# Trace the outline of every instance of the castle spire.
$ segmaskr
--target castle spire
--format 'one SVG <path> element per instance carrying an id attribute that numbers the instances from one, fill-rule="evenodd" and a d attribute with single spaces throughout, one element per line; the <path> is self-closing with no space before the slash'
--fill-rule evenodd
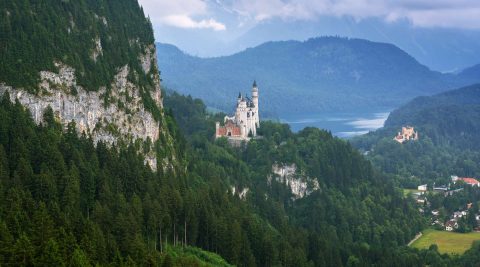
<path id="1" fill-rule="evenodd" d="M 242 97 L 241 92 L 239 92 L 238 98 L 241 99 Z"/>
<path id="2" fill-rule="evenodd" d="M 257 87 L 256 80 L 254 80 L 253 85 L 253 87 Z"/>

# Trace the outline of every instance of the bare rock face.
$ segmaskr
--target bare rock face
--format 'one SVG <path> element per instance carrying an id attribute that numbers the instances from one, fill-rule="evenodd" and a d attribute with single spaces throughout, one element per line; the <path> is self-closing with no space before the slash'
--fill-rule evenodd
<path id="1" fill-rule="evenodd" d="M 103 51 L 100 38 L 97 37 L 97 38 L 93 40 L 95 45 L 93 52 L 92 50 L 91 58 L 92 58 L 94 62 L 97 62 L 97 58 L 102 55 L 103 55 Z"/>
<path id="2" fill-rule="evenodd" d="M 108 93 L 110 105 L 104 102 L 107 91 L 105 87 L 100 88 L 96 91 L 88 91 L 77 84 L 75 69 L 58 62 L 54 64 L 59 69 L 58 73 L 41 70 L 40 75 L 39 94 L 34 94 L 0 83 L 0 96 L 8 91 L 12 101 L 16 99 L 31 111 L 33 118 L 37 124 L 42 121 L 44 112 L 48 105 L 52 108 L 57 119 L 65 125 L 74 121 L 79 133 L 84 132 L 92 136 L 95 142 L 103 141 L 107 143 L 112 144 L 120 140 L 130 141 L 140 139 L 145 141 L 149 139 L 152 143 L 159 139 L 160 131 L 159 123 L 154 118 L 144 107 L 138 86 L 130 82 L 127 78 L 130 71 L 128 65 L 119 68 L 111 84 L 111 89 Z M 152 64 L 156 64 L 155 53 L 150 52 L 156 48 L 149 46 L 146 50 L 151 51 L 141 56 L 143 69 L 148 73 Z M 152 93 L 152 97 L 161 109 L 162 103 L 160 87 L 160 80 L 158 74 L 152 74 L 155 82 L 155 89 Z M 157 163 L 154 150 L 150 150 L 146 156 L 146 162 L 156 171 Z"/>
<path id="3" fill-rule="evenodd" d="M 248 187 L 246 187 L 241 190 L 237 190 L 235 186 L 232 186 L 231 188 L 231 192 L 233 196 L 238 195 L 238 197 L 242 200 L 246 200 L 247 194 L 250 190 Z"/>
<path id="4" fill-rule="evenodd" d="M 274 177 L 277 182 L 282 183 L 289 187 L 290 187 L 291 191 L 294 196 L 294 199 L 299 199 L 309 195 L 313 192 L 320 189 L 318 181 L 314 178 L 307 177 L 303 172 L 297 170 L 297 166 L 294 164 L 280 164 L 276 163 L 272 165 L 272 169 L 273 177 L 271 176 L 267 177 L 269 185 Z"/>

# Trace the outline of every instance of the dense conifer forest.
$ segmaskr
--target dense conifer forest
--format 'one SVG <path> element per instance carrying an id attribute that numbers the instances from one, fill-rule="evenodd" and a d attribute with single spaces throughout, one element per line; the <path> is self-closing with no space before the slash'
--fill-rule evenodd
<path id="1" fill-rule="evenodd" d="M 411 199 L 404 197 L 392 175 L 380 171 L 347 142 L 319 129 L 307 128 L 294 134 L 287 125 L 268 121 L 261 122 L 260 137 L 234 148 L 224 139 L 213 140 L 215 121 L 221 120 L 225 114 L 210 114 L 201 100 L 173 93 L 165 94 L 163 111 L 144 98 L 145 105 L 157 118 L 163 133 L 153 147 L 158 156 L 158 171 L 152 171 L 139 151 L 145 147 L 140 142 L 108 144 L 101 142 L 95 143 L 91 136 L 77 133 L 74 121 L 64 126 L 51 109 L 47 109 L 40 125 L 35 124 L 29 111 L 17 101 L 12 103 L 7 91 L 0 99 L 0 266 L 314 266 L 475 266 L 480 260 L 480 243 L 476 243 L 463 257 L 440 255 L 435 245 L 427 250 L 413 249 L 405 246 L 427 223 Z M 0 1 L 0 82 L 36 93 L 40 70 L 55 70 L 54 61 L 59 60 L 75 68 L 80 75 L 79 82 L 89 91 L 109 84 L 118 67 L 127 64 L 134 70 L 129 78 L 146 91 L 153 85 L 152 77 L 141 70 L 138 57 L 144 46 L 153 43 L 152 28 L 136 0 L 25 1 Z M 318 189 L 297 200 L 289 187 L 275 179 L 269 179 L 274 163 L 295 164 L 301 174 L 318 183 Z M 97 36 L 102 41 L 103 55 L 96 60 L 91 55 Z M 238 191 L 248 189 L 244 196 L 239 196 Z M 158 71 L 153 63 L 150 73 Z"/>
<path id="2" fill-rule="evenodd" d="M 45 123 L 36 126 L 28 113 L 19 103 L 10 103 L 7 96 L 2 98 L 0 108 L 0 175 L 0 222 L 1 262 L 6 265 L 34 266 L 70 265 L 81 266 L 132 265 L 171 266 L 202 264 L 221 265 L 222 260 L 205 252 L 181 248 L 187 245 L 218 253 L 230 264 L 245 266 L 351 266 L 375 264 L 379 265 L 418 266 L 430 262 L 466 261 L 475 256 L 476 246 L 461 259 L 452 259 L 438 254 L 435 250 L 419 251 L 402 247 L 425 225 L 409 199 L 405 199 L 387 178 L 375 171 L 365 159 L 345 142 L 317 129 L 307 129 L 295 135 L 285 125 L 267 122 L 262 123 L 263 139 L 253 141 L 243 148 L 232 148 L 223 140 L 214 142 L 209 132 L 215 118 L 207 114 L 201 101 L 174 94 L 166 98 L 168 128 L 175 133 L 176 153 L 185 166 L 154 173 L 144 165 L 142 157 L 135 152 L 134 144 L 123 144 L 110 148 L 101 142 L 95 147 L 87 136 L 78 137 L 72 124 L 65 131 L 55 120 L 51 112 L 45 113 Z M 265 178 L 274 161 L 296 162 L 300 166 L 304 166 L 307 173 L 318 178 L 321 189 L 302 199 L 293 201 L 289 189 L 274 182 L 269 187 Z M 232 194 L 230 185 L 249 187 L 251 191 L 244 200 Z M 177 117 L 182 128 L 177 128 L 173 116 L 177 109 L 182 110 Z"/>

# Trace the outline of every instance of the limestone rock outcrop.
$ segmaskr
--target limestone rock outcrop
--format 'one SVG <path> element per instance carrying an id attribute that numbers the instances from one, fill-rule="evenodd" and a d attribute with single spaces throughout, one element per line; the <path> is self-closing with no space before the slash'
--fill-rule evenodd
<path id="1" fill-rule="evenodd" d="M 273 176 L 266 177 L 269 184 L 271 184 L 273 178 L 277 182 L 285 184 L 288 188 L 289 187 L 295 199 L 299 199 L 309 195 L 313 192 L 320 189 L 318 181 L 314 178 L 307 177 L 302 171 L 298 171 L 296 164 L 282 164 L 276 163 L 272 165 L 272 170 Z"/>
<path id="2" fill-rule="evenodd" d="M 129 141 L 140 139 L 145 141 L 149 139 L 152 143 L 159 139 L 160 133 L 160 123 L 154 119 L 153 115 L 145 109 L 139 87 L 127 79 L 131 71 L 128 65 L 120 67 L 112 82 L 108 91 L 106 87 L 102 87 L 95 91 L 87 90 L 81 86 L 77 82 L 75 69 L 60 62 L 54 62 L 59 72 L 41 71 L 40 76 L 39 90 L 37 94 L 31 94 L 20 88 L 14 88 L 5 84 L 0 84 L 0 96 L 8 91 L 12 102 L 16 99 L 31 111 L 33 118 L 37 124 L 41 123 L 45 109 L 49 106 L 53 109 L 56 118 L 64 125 L 74 121 L 79 133 L 84 132 L 92 136 L 95 142 L 102 141 L 111 144 L 121 140 Z M 156 63 L 155 49 L 153 45 L 145 48 L 145 54 L 140 56 L 142 67 L 146 74 L 150 73 L 151 65 Z M 149 93 L 159 108 L 162 108 L 162 102 L 159 75 L 152 72 L 156 87 Z M 146 156 L 146 162 L 154 169 L 158 168 L 155 154 L 152 149 Z M 109 99 L 108 103 L 104 102 L 107 97 Z"/>

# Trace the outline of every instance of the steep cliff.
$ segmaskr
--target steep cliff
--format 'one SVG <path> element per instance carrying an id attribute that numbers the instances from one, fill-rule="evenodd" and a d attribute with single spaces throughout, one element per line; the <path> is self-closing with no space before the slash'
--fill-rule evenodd
<path id="1" fill-rule="evenodd" d="M 320 189 L 319 184 L 317 179 L 308 177 L 303 171 L 298 171 L 296 164 L 280 164 L 276 163 L 272 165 L 272 172 L 277 182 L 282 183 L 289 187 L 293 196 L 293 199 L 299 199 L 305 197 L 309 195 L 313 192 Z M 272 177 L 271 175 L 267 177 L 267 182 L 271 185 Z"/>
<path id="2" fill-rule="evenodd" d="M 30 110 L 35 121 L 40 124 L 45 109 L 50 106 L 59 121 L 66 125 L 71 121 L 75 121 L 78 132 L 90 135 L 96 142 L 103 141 L 108 143 L 142 141 L 146 160 L 152 168 L 156 169 L 157 162 L 152 144 L 159 139 L 162 134 L 169 140 L 168 130 L 163 125 L 162 101 L 153 35 L 150 23 L 145 17 L 142 9 L 135 0 L 103 1 L 82 0 L 78 1 L 19 1 L 3 2 L 0 7 L 0 26 L 2 34 L 0 40 L 1 61 L 0 72 L 0 94 L 8 91 L 13 102 L 17 99 Z"/>

